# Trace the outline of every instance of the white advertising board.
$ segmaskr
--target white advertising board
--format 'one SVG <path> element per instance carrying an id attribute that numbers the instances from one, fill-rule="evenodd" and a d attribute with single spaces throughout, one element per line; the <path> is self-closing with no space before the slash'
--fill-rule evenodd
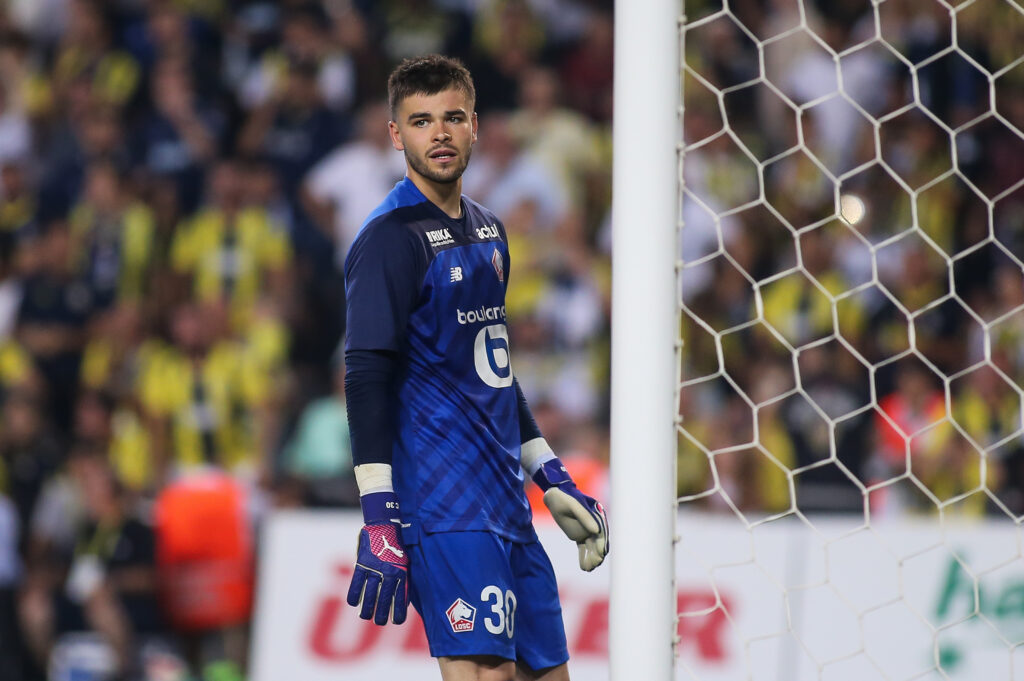
<path id="1" fill-rule="evenodd" d="M 677 555 L 677 599 L 680 611 L 678 679 L 705 681 L 867 681 L 875 679 L 946 679 L 957 681 L 1024 679 L 1024 652 L 1014 653 L 1014 646 L 1024 641 L 1024 572 L 1019 529 L 1011 523 L 993 522 L 941 527 L 934 522 L 891 521 L 867 530 L 835 518 L 814 519 L 812 529 L 797 519 L 767 523 L 751 530 L 733 517 L 681 514 Z M 429 656 L 421 622 L 411 607 L 408 623 L 381 627 L 362 621 L 345 600 L 361 519 L 357 512 L 288 511 L 274 514 L 263 528 L 251 666 L 252 681 L 332 681 L 374 678 L 440 679 L 436 664 Z M 537 527 L 558 576 L 574 681 L 608 681 L 608 567 L 587 574 L 578 569 L 576 549 L 553 524 Z M 644 603 L 637 603 L 638 626 L 642 626 Z"/>
<path id="2" fill-rule="evenodd" d="M 332 681 L 375 678 L 424 679 L 440 678 L 435 661 L 429 655 L 421 621 L 411 606 L 407 623 L 382 627 L 361 620 L 345 600 L 355 554 L 356 539 L 362 524 L 360 513 L 291 511 L 277 513 L 268 519 L 262 533 L 250 677 L 254 681 Z M 538 529 L 558 574 L 574 679 L 607 679 L 607 571 L 602 568 L 589 574 L 579 570 L 576 547 L 552 524 Z"/>

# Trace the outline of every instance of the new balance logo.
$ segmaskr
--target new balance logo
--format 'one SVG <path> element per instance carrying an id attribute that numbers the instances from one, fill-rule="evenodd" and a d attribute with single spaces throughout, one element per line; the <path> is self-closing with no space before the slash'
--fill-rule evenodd
<path id="1" fill-rule="evenodd" d="M 450 268 L 450 282 L 458 282 L 463 280 L 462 268 L 458 266 Z"/>
<path id="2" fill-rule="evenodd" d="M 427 230 L 426 233 L 428 240 L 433 247 L 437 247 L 454 243 L 454 240 L 447 228 L 441 228 L 443 229 L 431 230 Z"/>
<path id="3" fill-rule="evenodd" d="M 382 557 L 385 551 L 390 551 L 396 557 L 400 559 L 404 557 L 404 551 L 395 547 L 391 546 L 388 542 L 385 536 L 380 536 L 384 544 L 383 548 L 377 553 L 377 557 L 383 560 Z"/>

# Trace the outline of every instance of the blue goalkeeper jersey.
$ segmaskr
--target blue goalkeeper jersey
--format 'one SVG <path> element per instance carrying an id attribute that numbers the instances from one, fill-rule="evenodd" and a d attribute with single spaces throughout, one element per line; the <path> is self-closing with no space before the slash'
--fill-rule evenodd
<path id="1" fill-rule="evenodd" d="M 395 389 L 397 415 L 392 453 L 393 483 L 402 507 L 403 539 L 413 544 L 420 533 L 486 529 L 517 542 L 536 538 L 521 471 L 518 403 L 513 379 L 504 309 L 509 259 L 504 226 L 491 212 L 463 195 L 461 219 L 453 219 L 426 198 L 408 177 L 399 182 L 363 225 L 348 254 L 345 267 L 348 308 L 346 350 L 384 350 L 398 353 L 402 363 Z"/>

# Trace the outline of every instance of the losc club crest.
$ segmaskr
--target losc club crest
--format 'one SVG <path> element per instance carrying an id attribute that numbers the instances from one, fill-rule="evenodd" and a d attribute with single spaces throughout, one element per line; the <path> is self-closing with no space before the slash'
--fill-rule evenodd
<path id="1" fill-rule="evenodd" d="M 495 248 L 492 255 L 491 261 L 500 282 L 504 282 L 504 268 L 502 254 Z"/>
<path id="2" fill-rule="evenodd" d="M 469 632 L 473 630 L 475 618 L 476 609 L 467 603 L 459 597 L 446 611 L 447 616 L 454 633 Z"/>

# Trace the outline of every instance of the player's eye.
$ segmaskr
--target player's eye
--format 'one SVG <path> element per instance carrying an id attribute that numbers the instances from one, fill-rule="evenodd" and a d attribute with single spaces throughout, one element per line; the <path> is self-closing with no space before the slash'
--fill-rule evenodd
<path id="1" fill-rule="evenodd" d="M 426 126 L 428 122 L 424 119 L 419 119 L 413 123 L 413 126 L 422 128 Z"/>

